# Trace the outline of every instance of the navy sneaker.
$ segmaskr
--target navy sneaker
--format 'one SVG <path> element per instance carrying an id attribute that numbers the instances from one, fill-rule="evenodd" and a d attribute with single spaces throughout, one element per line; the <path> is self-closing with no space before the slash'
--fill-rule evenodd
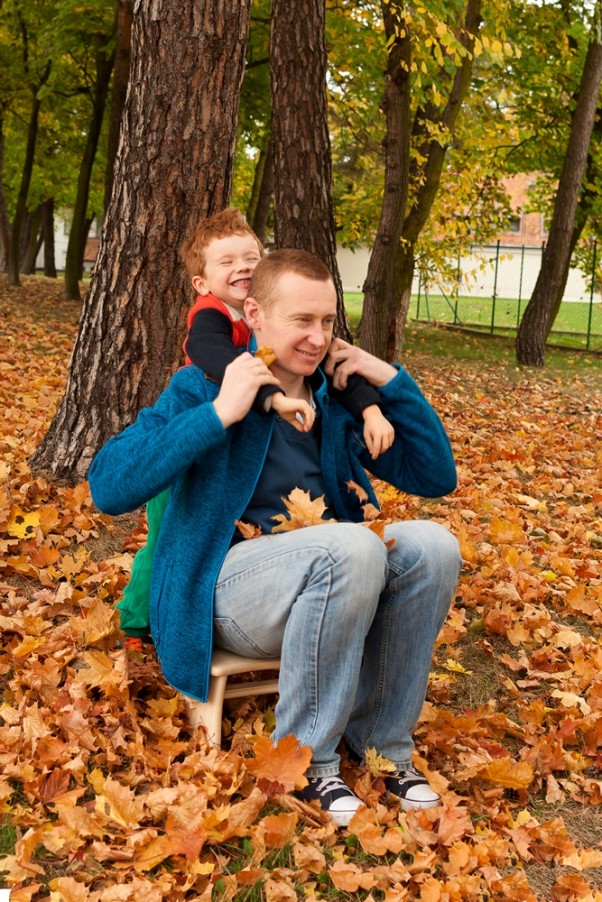
<path id="1" fill-rule="evenodd" d="M 324 811 L 328 813 L 338 826 L 346 827 L 359 807 L 363 804 L 339 775 L 335 776 L 308 778 L 308 785 L 302 789 L 295 792 L 295 796 L 307 803 L 317 800 Z"/>
<path id="2" fill-rule="evenodd" d="M 415 768 L 411 767 L 398 774 L 384 777 L 384 782 L 389 793 L 400 800 L 402 810 L 406 811 L 412 809 L 423 809 L 435 807 L 441 803 L 441 798 L 431 787 L 425 777 Z"/>

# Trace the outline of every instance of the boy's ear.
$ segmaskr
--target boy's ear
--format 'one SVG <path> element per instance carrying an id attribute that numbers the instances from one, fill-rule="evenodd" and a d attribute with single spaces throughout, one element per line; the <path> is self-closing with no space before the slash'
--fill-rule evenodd
<path id="1" fill-rule="evenodd" d="M 252 297 L 247 297 L 244 303 L 244 309 L 245 317 L 251 329 L 257 329 L 261 324 L 261 317 L 262 309 L 259 303 Z"/>
<path id="2" fill-rule="evenodd" d="M 209 291 L 203 276 L 197 275 L 192 278 L 192 285 L 196 292 L 200 295 L 205 295 L 209 293 Z"/>

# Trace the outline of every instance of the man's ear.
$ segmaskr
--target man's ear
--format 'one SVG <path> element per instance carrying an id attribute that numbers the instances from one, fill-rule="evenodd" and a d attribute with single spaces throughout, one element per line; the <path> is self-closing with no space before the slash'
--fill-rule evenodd
<path id="1" fill-rule="evenodd" d="M 251 329 L 255 330 L 260 327 L 262 319 L 262 308 L 258 302 L 252 297 L 247 297 L 244 303 L 244 309 L 245 317 Z"/>
<path id="2" fill-rule="evenodd" d="M 202 276 L 197 275 L 192 278 L 192 284 L 196 292 L 200 295 L 206 295 L 210 293 L 206 283 Z"/>

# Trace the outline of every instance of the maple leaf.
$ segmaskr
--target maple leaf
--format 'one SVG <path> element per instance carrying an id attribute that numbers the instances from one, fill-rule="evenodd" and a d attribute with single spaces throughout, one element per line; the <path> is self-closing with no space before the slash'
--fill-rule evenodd
<path id="1" fill-rule="evenodd" d="M 251 539 L 260 536 L 262 533 L 260 527 L 252 523 L 248 523 L 240 520 L 235 520 L 235 524 L 242 535 L 245 539 Z"/>
<path id="2" fill-rule="evenodd" d="M 523 789 L 530 785 L 534 775 L 532 767 L 526 762 L 515 763 L 511 758 L 506 757 L 496 759 L 489 764 L 483 772 L 485 776 L 493 782 L 506 788 Z"/>
<path id="3" fill-rule="evenodd" d="M 279 740 L 275 745 L 269 737 L 262 737 L 258 739 L 253 748 L 254 758 L 247 761 L 247 769 L 256 776 L 259 788 L 272 795 L 276 793 L 287 793 L 296 789 L 300 789 L 307 785 L 307 780 L 304 775 L 311 761 L 312 753 L 309 747 L 301 746 L 295 736 L 286 736 Z"/>
<path id="4" fill-rule="evenodd" d="M 323 524 L 328 521 L 324 520 L 323 515 L 327 508 L 324 502 L 324 496 L 320 496 L 312 501 L 309 493 L 295 487 L 287 498 L 281 498 L 287 509 L 288 514 L 280 514 L 270 518 L 279 524 L 272 529 L 274 533 L 285 531 L 290 531 L 304 527 Z"/>

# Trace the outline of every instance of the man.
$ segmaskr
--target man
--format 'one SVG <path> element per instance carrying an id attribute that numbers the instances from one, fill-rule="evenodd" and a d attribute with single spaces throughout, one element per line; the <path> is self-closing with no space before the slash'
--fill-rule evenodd
<path id="1" fill-rule="evenodd" d="M 337 298 L 330 273 L 321 261 L 304 251 L 282 249 L 262 258 L 253 274 L 244 313 L 259 345 L 270 347 L 277 358 L 270 368 L 246 351 L 227 367 L 221 387 L 193 366 L 178 371 L 154 407 L 143 410 L 134 424 L 106 444 L 94 460 L 88 477 L 98 508 L 114 514 L 134 509 L 169 486 L 170 493 L 155 553 L 151 594 L 151 628 L 165 678 L 185 695 L 206 700 L 212 644 L 252 657 L 282 657 L 274 739 L 291 734 L 313 750 L 307 787 L 298 794 L 306 800 L 317 799 L 339 825 L 347 825 L 361 802 L 340 777 L 337 748 L 342 738 L 359 758 L 371 747 L 394 763 L 397 771 L 385 781 L 404 808 L 435 806 L 440 799 L 412 764 L 412 733 L 425 696 L 433 646 L 451 603 L 460 565 L 457 542 L 444 527 L 431 521 L 394 523 L 385 530 L 388 547 L 364 525 L 361 501 L 350 483 L 362 486 L 373 504 L 377 502 L 365 469 L 405 491 L 433 498 L 455 489 L 455 466 L 447 437 L 438 417 L 408 373 L 332 336 Z M 392 447 L 373 461 L 362 441 L 361 426 L 335 398 L 354 372 L 378 389 L 383 412 L 396 431 Z M 278 384 L 290 398 L 304 399 L 317 409 L 314 426 L 302 433 L 276 416 L 263 416 L 250 409 L 260 385 Z M 288 531 L 272 531 L 285 513 L 284 499 L 297 487 L 325 503 L 324 524 Z M 244 542 L 236 521 L 255 524 L 262 534 Z M 335 387 L 330 389 L 319 366 L 324 358 Z"/>

